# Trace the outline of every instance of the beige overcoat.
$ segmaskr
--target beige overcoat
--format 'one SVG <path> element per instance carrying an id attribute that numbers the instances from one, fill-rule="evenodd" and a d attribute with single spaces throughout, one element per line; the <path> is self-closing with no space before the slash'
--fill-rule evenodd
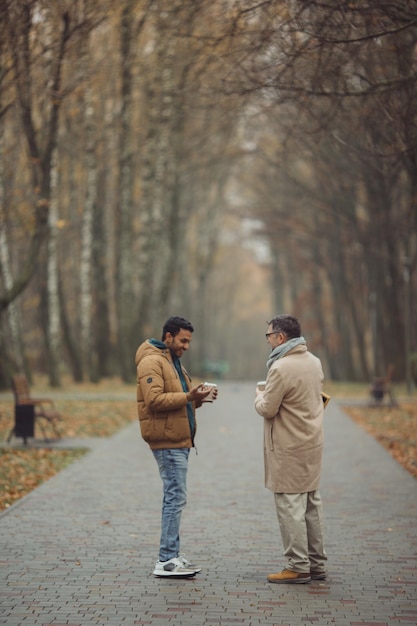
<path id="1" fill-rule="evenodd" d="M 255 402 L 256 411 L 264 418 L 264 442 L 265 486 L 275 493 L 303 493 L 318 490 L 321 472 L 323 440 L 323 403 L 321 395 L 323 379 L 323 373 L 320 360 L 308 351 L 306 346 L 302 344 L 295 347 L 284 356 L 273 363 L 268 371 L 266 384 L 264 392 L 257 395 Z"/>

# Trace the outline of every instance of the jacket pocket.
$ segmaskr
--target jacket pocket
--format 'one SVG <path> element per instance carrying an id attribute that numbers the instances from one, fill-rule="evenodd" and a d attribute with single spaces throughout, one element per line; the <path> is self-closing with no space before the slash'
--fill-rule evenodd
<path id="1" fill-rule="evenodd" d="M 170 413 L 165 422 L 165 431 L 164 435 L 165 439 L 173 443 L 177 443 L 182 441 L 190 437 L 190 430 L 189 426 L 188 417 L 183 415 L 181 411 L 177 413 Z"/>
<path id="2" fill-rule="evenodd" d="M 266 445 L 267 449 L 272 450 L 274 449 L 273 440 L 273 422 L 272 420 L 268 420 L 267 419 L 265 428 L 266 434 L 266 438 L 265 436 L 266 441 Z"/>

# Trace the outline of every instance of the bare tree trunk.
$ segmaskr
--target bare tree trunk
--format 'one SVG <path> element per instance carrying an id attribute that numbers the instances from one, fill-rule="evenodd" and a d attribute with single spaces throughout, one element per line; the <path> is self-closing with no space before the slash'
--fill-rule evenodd
<path id="1" fill-rule="evenodd" d="M 60 386 L 61 341 L 60 330 L 60 308 L 58 286 L 58 257 L 57 253 L 58 241 L 58 230 L 57 225 L 59 217 L 58 212 L 58 178 L 57 147 L 52 153 L 50 179 L 51 180 L 50 189 L 51 200 L 48 218 L 49 228 L 49 234 L 47 250 L 47 296 L 48 310 L 47 341 L 49 348 L 48 352 L 49 354 L 48 364 L 49 378 L 51 386 L 56 387 Z"/>
<path id="2" fill-rule="evenodd" d="M 273 316 L 279 314 L 285 310 L 284 305 L 284 291 L 283 287 L 285 283 L 283 277 L 282 262 L 277 250 L 275 248 L 271 250 L 271 286 L 274 310 L 271 312 Z"/>
<path id="3" fill-rule="evenodd" d="M 4 180 L 4 157 L 3 126 L 0 119 L 0 271 L 6 291 L 12 288 L 13 282 L 6 226 L 5 203 Z M 23 348 L 21 338 L 21 333 L 20 312 L 15 302 L 11 302 L 7 310 L 7 317 L 10 333 L 10 348 L 12 360 L 18 370 L 24 372 L 24 361 Z"/>
<path id="4" fill-rule="evenodd" d="M 74 337 L 74 332 L 70 323 L 70 318 L 66 310 L 66 303 L 63 290 L 63 281 L 61 273 L 58 284 L 60 307 L 61 324 L 63 340 L 62 340 L 67 352 L 69 361 L 69 366 L 71 370 L 73 378 L 75 382 L 83 382 L 83 374 L 81 358 L 81 352 L 78 338 L 78 342 Z"/>
<path id="5" fill-rule="evenodd" d="M 133 375 L 132 356 L 133 349 L 132 344 L 134 309 L 132 275 L 132 247 L 133 157 L 132 152 L 133 148 L 131 122 L 132 118 L 132 92 L 133 88 L 132 65 L 132 27 L 134 0 L 126 0 L 122 14 L 120 33 L 121 45 L 122 81 L 122 102 L 119 159 L 119 182 L 117 248 L 117 291 L 118 341 L 121 376 L 124 381 L 130 381 Z"/>
<path id="6" fill-rule="evenodd" d="M 402 352 L 398 350 L 398 344 L 404 345 L 404 319 L 400 308 L 402 304 L 398 296 L 401 291 L 400 276 L 401 266 L 397 263 L 402 251 L 396 244 L 398 238 L 391 236 L 395 231 L 397 223 L 393 214 L 392 197 L 392 190 L 395 185 L 394 181 L 395 173 L 390 174 L 385 171 L 381 170 L 366 178 L 366 182 L 370 220 L 369 239 L 369 246 L 366 252 L 371 278 L 371 290 L 377 295 L 377 305 L 375 309 L 376 345 L 377 352 L 375 356 L 377 367 L 376 375 L 381 376 L 385 375 L 389 367 L 393 365 L 396 376 L 404 374 L 404 360 Z M 396 333 L 392 332 L 393 319 L 396 321 Z"/>
<path id="7" fill-rule="evenodd" d="M 93 235 L 93 220 L 96 197 L 97 175 L 95 152 L 94 110 L 91 89 L 87 84 L 85 95 L 85 104 L 86 160 L 87 182 L 86 196 L 83 211 L 81 229 L 80 289 L 80 334 L 83 368 L 91 379 L 93 375 L 92 370 L 92 352 L 93 342 L 91 320 L 92 322 L 92 257 Z"/>
<path id="8" fill-rule="evenodd" d="M 110 294 L 108 274 L 107 259 L 109 244 L 106 228 L 105 217 L 105 201 L 104 197 L 106 190 L 105 174 L 103 173 L 102 185 L 98 185 L 98 189 L 104 189 L 102 196 L 98 195 L 96 204 L 94 208 L 94 234 L 92 266 L 94 290 L 94 303 L 93 308 L 95 312 L 92 327 L 92 335 L 94 342 L 92 347 L 93 353 L 90 376 L 92 381 L 97 381 L 104 377 L 119 374 L 115 363 L 110 361 L 114 350 L 114 339 L 112 335 L 110 320 Z"/>
<path id="9" fill-rule="evenodd" d="M 169 12 L 159 12 L 158 5 L 154 10 L 156 14 L 157 32 L 155 57 L 158 72 L 152 74 L 148 87 L 149 101 L 149 130 L 145 148 L 144 179 L 141 211 L 143 228 L 141 235 L 138 267 L 141 292 L 140 302 L 137 308 L 138 337 L 143 338 L 149 330 L 151 312 L 158 302 L 160 279 L 160 272 L 156 269 L 166 264 L 169 242 L 166 238 L 172 225 L 170 217 L 178 206 L 174 204 L 178 198 L 175 191 L 175 180 L 173 142 L 173 122 L 175 97 L 175 82 L 174 78 L 176 39 L 178 14 L 181 4 L 176 0 L 171 6 Z"/>

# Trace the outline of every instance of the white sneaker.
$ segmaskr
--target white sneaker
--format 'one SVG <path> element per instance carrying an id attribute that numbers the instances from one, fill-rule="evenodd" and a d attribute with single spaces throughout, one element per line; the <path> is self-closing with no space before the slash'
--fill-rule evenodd
<path id="1" fill-rule="evenodd" d="M 173 558 L 165 562 L 157 561 L 153 573 L 155 576 L 162 577 L 192 577 L 197 573 L 194 569 L 185 567 L 183 561 L 179 558 Z"/>
<path id="2" fill-rule="evenodd" d="M 185 568 L 189 569 L 193 569 L 196 573 L 200 573 L 202 569 L 201 567 L 198 567 L 194 564 L 189 561 L 188 560 L 184 555 L 179 555 L 178 558 L 182 563 Z"/>

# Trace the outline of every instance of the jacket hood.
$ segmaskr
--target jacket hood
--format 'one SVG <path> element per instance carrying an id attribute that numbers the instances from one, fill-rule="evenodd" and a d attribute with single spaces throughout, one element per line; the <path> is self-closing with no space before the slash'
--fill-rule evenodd
<path id="1" fill-rule="evenodd" d="M 161 341 L 153 339 L 148 339 L 139 346 L 136 352 L 135 359 L 135 363 L 137 367 L 139 363 L 144 357 L 149 355 L 162 353 L 168 356 L 169 350 L 165 344 Z"/>

